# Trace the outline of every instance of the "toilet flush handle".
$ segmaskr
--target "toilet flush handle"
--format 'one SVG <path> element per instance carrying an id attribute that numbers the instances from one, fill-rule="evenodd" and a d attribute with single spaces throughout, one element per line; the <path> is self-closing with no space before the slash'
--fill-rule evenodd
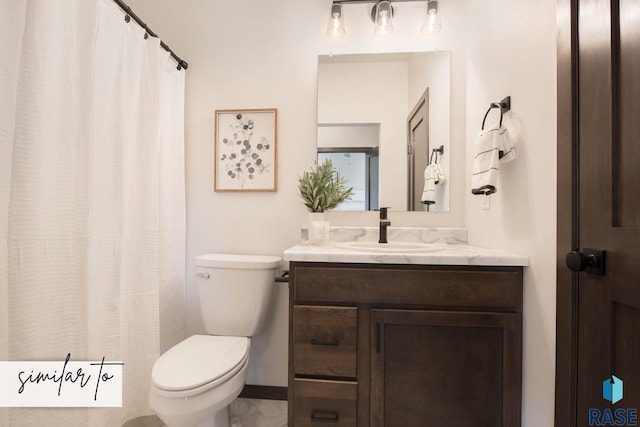
<path id="1" fill-rule="evenodd" d="M 198 273 L 194 276 L 197 278 L 201 278 L 207 280 L 211 277 L 210 276 L 209 273 Z"/>

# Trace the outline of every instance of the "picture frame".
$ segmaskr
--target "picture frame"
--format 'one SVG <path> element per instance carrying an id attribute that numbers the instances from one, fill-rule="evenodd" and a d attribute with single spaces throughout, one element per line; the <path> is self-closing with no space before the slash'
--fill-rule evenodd
<path id="1" fill-rule="evenodd" d="M 277 192 L 277 108 L 268 108 L 266 109 L 233 109 L 215 110 L 214 171 L 214 191 L 219 192 Z"/>

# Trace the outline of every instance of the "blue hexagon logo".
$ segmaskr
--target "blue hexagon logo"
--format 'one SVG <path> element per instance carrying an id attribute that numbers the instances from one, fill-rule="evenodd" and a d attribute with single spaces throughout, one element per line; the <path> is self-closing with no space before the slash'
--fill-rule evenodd
<path id="1" fill-rule="evenodd" d="M 613 405 L 619 401 L 623 398 L 623 381 L 619 378 L 613 375 L 611 377 L 603 381 L 603 399 L 610 401 Z"/>

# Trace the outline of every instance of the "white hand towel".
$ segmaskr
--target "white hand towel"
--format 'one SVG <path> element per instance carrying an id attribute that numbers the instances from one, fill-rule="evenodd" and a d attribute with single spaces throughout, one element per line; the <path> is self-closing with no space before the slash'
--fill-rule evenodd
<path id="1" fill-rule="evenodd" d="M 424 175 L 425 180 L 423 193 L 421 199 L 421 203 L 429 205 L 436 203 L 436 185 L 444 185 L 446 180 L 445 175 L 440 165 L 435 163 L 431 163 L 425 170 Z"/>
<path id="2" fill-rule="evenodd" d="M 498 139 L 499 155 L 499 159 L 500 163 L 506 163 L 511 161 L 516 158 L 516 149 L 511 140 L 508 131 L 504 128 L 500 128 L 498 131 Z"/>
<path id="3" fill-rule="evenodd" d="M 489 130 L 483 130 L 479 132 L 474 143 L 474 156 L 472 182 L 472 193 L 478 195 L 495 193 L 497 190 L 497 181 L 500 162 L 508 162 L 514 160 L 516 155 L 515 148 L 511 142 L 506 128 L 497 128 Z"/>

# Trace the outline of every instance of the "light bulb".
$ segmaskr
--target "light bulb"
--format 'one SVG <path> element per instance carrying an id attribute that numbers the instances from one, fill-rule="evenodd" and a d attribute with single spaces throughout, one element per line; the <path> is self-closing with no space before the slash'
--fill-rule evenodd
<path id="1" fill-rule="evenodd" d="M 331 9 L 331 15 L 327 27 L 326 36 L 335 38 L 344 36 L 345 32 L 344 22 L 342 16 L 342 5 L 334 3 Z"/>
<path id="2" fill-rule="evenodd" d="M 375 25 L 374 34 L 380 36 L 391 34 L 394 30 L 392 22 L 393 10 L 390 2 L 385 0 L 378 2 L 375 7 L 376 12 L 375 15 Z"/>
<path id="3" fill-rule="evenodd" d="M 429 0 L 427 3 L 427 8 L 423 18 L 423 22 L 421 30 L 422 34 L 431 35 L 440 32 L 442 28 L 441 19 L 441 15 L 439 12 L 439 6 L 437 0 Z"/>

